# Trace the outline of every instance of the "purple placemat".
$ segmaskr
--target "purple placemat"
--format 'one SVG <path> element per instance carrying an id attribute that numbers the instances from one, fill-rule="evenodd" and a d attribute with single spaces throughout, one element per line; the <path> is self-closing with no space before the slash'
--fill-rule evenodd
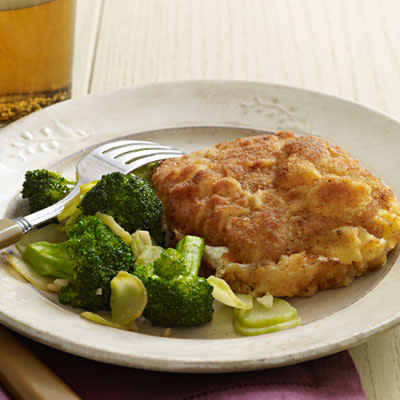
<path id="1" fill-rule="evenodd" d="M 346 400 L 367 400 L 356 368 L 348 352 L 342 352 L 338 354 L 292 366 L 254 372 L 215 374 L 181 374 L 154 372 L 105 364 L 85 359 L 58 351 L 20 336 L 19 338 L 52 370 L 83 399 L 96 400 L 110 399 L 123 400 L 127 399 L 204 400 L 329 400 L 335 399 Z M 0 388 L 0 400 L 10 399 Z"/>
<path id="2" fill-rule="evenodd" d="M 8 400 L 10 398 L 9 395 L 8 396 L 6 392 L 0 385 L 0 400 Z"/>

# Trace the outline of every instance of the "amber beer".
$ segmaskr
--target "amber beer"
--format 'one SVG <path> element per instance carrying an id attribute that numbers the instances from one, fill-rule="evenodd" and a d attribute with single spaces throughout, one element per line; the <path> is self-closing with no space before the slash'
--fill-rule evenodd
<path id="1" fill-rule="evenodd" d="M 14 120 L 33 111 L 70 97 L 72 64 L 75 0 L 0 0 L 0 122 Z"/>

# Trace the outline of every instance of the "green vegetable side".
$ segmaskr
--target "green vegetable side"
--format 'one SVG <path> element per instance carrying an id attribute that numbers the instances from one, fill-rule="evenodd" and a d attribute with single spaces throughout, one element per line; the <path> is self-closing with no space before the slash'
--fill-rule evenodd
<path id="1" fill-rule="evenodd" d="M 163 235 L 161 230 L 162 210 L 161 203 L 150 183 L 151 168 L 147 167 L 139 173 L 145 178 L 117 173 L 106 174 L 97 182 L 92 182 L 73 202 L 71 217 L 66 216 L 59 226 L 66 232 L 67 240 L 61 243 L 37 242 L 29 244 L 27 240 L 20 247 L 24 259 L 40 276 L 67 280 L 68 284 L 59 291 L 59 299 L 62 304 L 94 311 L 111 309 L 112 320 L 107 320 L 96 314 L 85 312 L 82 316 L 96 322 L 126 330 L 141 313 L 153 324 L 168 327 L 181 326 L 197 326 L 211 321 L 214 313 L 213 304 L 215 299 L 233 308 L 233 326 L 239 335 L 256 335 L 294 327 L 301 323 L 296 310 L 283 300 L 269 298 L 269 303 L 256 301 L 252 296 L 235 295 L 224 280 L 212 276 L 207 279 L 198 276 L 204 248 L 204 239 L 194 236 L 186 236 L 177 244 L 176 249 L 152 245 L 156 242 L 161 245 Z M 50 170 L 27 171 L 22 193 L 29 200 L 31 211 L 36 211 L 55 203 L 69 193 L 75 183 Z"/>
<path id="2" fill-rule="evenodd" d="M 85 215 L 94 215 L 97 211 L 112 216 L 119 225 L 132 234 L 136 229 L 148 230 L 156 241 L 160 242 L 162 237 L 161 232 L 162 211 L 161 202 L 150 184 L 145 180 L 134 175 L 124 175 L 118 172 L 114 172 L 103 176 L 94 187 L 83 198 L 79 207 Z"/>
<path id="3" fill-rule="evenodd" d="M 233 324 L 236 332 L 241 335 L 250 336 L 264 334 L 292 328 L 300 325 L 301 321 L 300 317 L 298 317 L 296 309 L 290 305 L 287 301 L 274 297 L 272 307 L 267 308 L 255 300 L 253 307 L 249 310 L 244 310 L 234 309 L 234 317 Z"/>
<path id="4" fill-rule="evenodd" d="M 68 241 L 57 244 L 45 242 L 37 242 L 29 245 L 24 254 L 24 258 L 39 274 L 59 278 L 69 278 L 69 284 L 59 292 L 60 303 L 90 310 L 110 309 L 110 282 L 119 271 L 132 271 L 135 259 L 129 246 L 123 242 L 121 238 L 116 235 L 97 217 L 81 215 L 73 219 L 67 232 Z"/>
<path id="5" fill-rule="evenodd" d="M 212 288 L 204 278 L 198 277 L 198 273 L 204 248 L 204 239 L 193 236 L 186 236 L 177 245 L 178 250 L 168 249 L 161 253 L 160 257 L 153 262 L 135 264 L 134 274 L 140 278 L 147 290 L 148 302 L 143 315 L 154 325 L 173 326 L 196 326 L 211 321 L 214 312 L 213 303 Z M 164 267 L 170 265 L 170 270 Z"/>
<path id="6" fill-rule="evenodd" d="M 135 276 L 125 271 L 120 271 L 111 281 L 111 292 L 110 303 L 112 318 L 112 322 L 124 326 L 128 326 L 134 322 L 137 318 L 141 316 L 147 303 L 147 292 L 141 280 Z"/>
<path id="7" fill-rule="evenodd" d="M 25 180 L 23 184 L 22 197 L 29 201 L 30 211 L 32 213 L 47 207 L 59 201 L 69 193 L 75 185 L 76 183 L 65 178 L 56 172 L 43 169 L 39 169 L 37 170 L 27 171 L 25 175 Z"/>

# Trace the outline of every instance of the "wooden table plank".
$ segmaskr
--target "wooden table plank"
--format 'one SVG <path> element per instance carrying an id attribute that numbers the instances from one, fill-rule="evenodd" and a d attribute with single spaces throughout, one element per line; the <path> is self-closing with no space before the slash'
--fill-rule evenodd
<path id="1" fill-rule="evenodd" d="M 103 0 L 91 0 L 89 1 L 77 1 L 75 32 L 75 41 L 74 60 L 73 71 L 72 96 L 77 97 L 85 95 L 89 93 L 90 79 L 92 75 L 92 67 L 94 63 L 95 52 L 100 24 Z"/>
<path id="2" fill-rule="evenodd" d="M 180 79 L 249 79 L 274 82 L 283 82 L 291 85 L 310 88 L 350 98 L 395 114 L 399 114 L 399 84 L 400 48 L 394 40 L 400 33 L 396 21 L 400 16 L 398 3 L 391 1 L 338 0 L 326 2 L 316 0 L 276 0 L 272 1 L 254 0 L 251 8 L 245 0 L 171 0 L 167 2 L 156 0 L 141 1 L 105 0 L 91 92 L 102 92 L 141 83 Z"/>
<path id="3" fill-rule="evenodd" d="M 78 35 L 82 40 L 78 44 L 74 95 L 90 92 L 97 93 L 149 82 L 190 79 L 245 79 L 280 83 L 318 90 L 352 99 L 387 112 L 400 119 L 400 23 L 400 2 L 393 0 L 302 0 L 168 0 L 129 0 L 93 0 L 89 2 L 80 1 Z M 398 328 L 372 338 L 365 344 L 351 350 L 370 400 L 400 399 L 400 332 Z"/>

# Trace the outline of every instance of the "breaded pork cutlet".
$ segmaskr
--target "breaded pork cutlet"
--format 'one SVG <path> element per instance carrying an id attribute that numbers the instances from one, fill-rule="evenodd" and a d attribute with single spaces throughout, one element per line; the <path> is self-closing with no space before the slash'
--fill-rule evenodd
<path id="1" fill-rule="evenodd" d="M 235 291 L 245 293 L 252 291 L 259 295 L 269 293 L 275 296 L 312 296 L 317 290 L 349 285 L 356 276 L 384 265 L 387 254 L 400 241 L 400 209 L 391 189 L 338 146 L 326 140 L 311 136 L 296 136 L 288 132 L 280 132 L 274 135 L 240 138 L 192 153 L 178 159 L 166 160 L 157 168 L 151 179 L 162 203 L 168 228 L 178 235 L 192 234 L 204 237 L 207 244 L 205 262 L 230 284 Z"/>

